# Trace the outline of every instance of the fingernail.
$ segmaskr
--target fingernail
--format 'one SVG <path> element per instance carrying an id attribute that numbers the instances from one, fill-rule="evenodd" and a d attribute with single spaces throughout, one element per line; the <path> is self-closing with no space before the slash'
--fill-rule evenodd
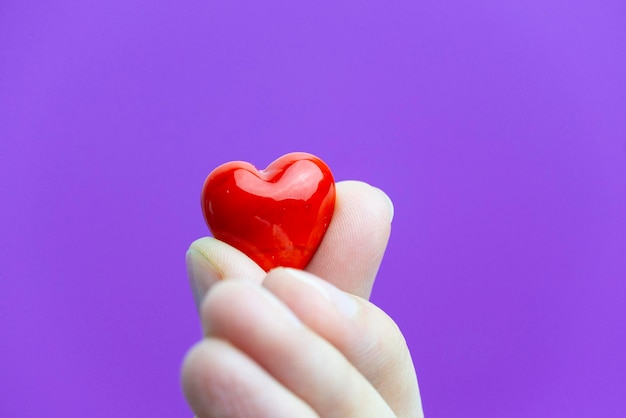
<path id="1" fill-rule="evenodd" d="M 199 307 L 205 294 L 211 286 L 221 278 L 221 277 L 216 267 L 201 253 L 194 249 L 189 249 L 186 254 L 186 262 L 188 277 L 193 294 L 196 307 Z"/>
<path id="2" fill-rule="evenodd" d="M 307 285 L 315 290 L 336 307 L 336 308 L 344 317 L 351 318 L 357 313 L 357 303 L 353 297 L 338 289 L 334 286 L 320 279 L 313 275 L 300 270 L 289 268 L 284 268 L 285 272 L 295 279 Z"/>

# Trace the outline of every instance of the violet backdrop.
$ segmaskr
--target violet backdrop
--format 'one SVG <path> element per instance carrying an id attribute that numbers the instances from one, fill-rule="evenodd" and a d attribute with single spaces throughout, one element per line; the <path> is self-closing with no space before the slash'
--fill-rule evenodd
<path id="1" fill-rule="evenodd" d="M 332 1 L 305 2 L 113 1 L 105 2 L 0 1 L 0 417 L 190 417 L 179 386 L 179 366 L 185 352 L 199 337 L 199 327 L 184 269 L 184 252 L 191 241 L 208 233 L 199 208 L 200 186 L 212 168 L 231 159 L 247 160 L 261 168 L 287 151 L 310 151 L 327 161 L 338 180 L 361 179 L 388 191 L 396 206 L 392 237 L 372 298 L 396 320 L 405 333 L 417 367 L 426 415 L 430 417 L 626 417 L 626 3 L 622 1 Z"/>

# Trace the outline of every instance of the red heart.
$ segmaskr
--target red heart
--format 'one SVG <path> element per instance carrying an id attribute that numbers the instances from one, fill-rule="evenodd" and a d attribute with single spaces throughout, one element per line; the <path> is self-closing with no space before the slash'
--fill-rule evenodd
<path id="1" fill-rule="evenodd" d="M 215 169 L 206 179 L 203 187 L 201 200 L 204 217 L 215 238 L 227 243 L 245 253 L 266 271 L 278 266 L 304 268 L 315 253 L 328 227 L 333 214 L 335 199 L 335 187 L 332 173 L 325 163 L 313 155 L 305 153 L 292 153 L 280 157 L 261 172 L 247 162 L 236 161 L 224 164 Z"/>

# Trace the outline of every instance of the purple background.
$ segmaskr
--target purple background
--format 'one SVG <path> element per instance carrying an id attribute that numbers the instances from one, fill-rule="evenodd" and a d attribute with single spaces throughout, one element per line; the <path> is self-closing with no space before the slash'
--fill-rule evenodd
<path id="1" fill-rule="evenodd" d="M 184 353 L 199 337 L 199 326 L 184 270 L 184 253 L 190 241 L 207 234 L 199 207 L 200 186 L 212 167 L 240 158 L 262 167 L 283 153 L 299 150 L 318 154 L 332 167 L 337 180 L 362 179 L 386 190 L 395 202 L 394 230 L 372 299 L 392 315 L 405 332 L 417 366 L 426 414 L 431 417 L 626 416 L 626 3 L 622 1 L 446 1 L 198 2 L 113 1 L 103 2 L 0 2 L 0 417 L 108 417 L 117 416 L 185 417 L 190 415 L 179 386 L 179 366 Z"/>

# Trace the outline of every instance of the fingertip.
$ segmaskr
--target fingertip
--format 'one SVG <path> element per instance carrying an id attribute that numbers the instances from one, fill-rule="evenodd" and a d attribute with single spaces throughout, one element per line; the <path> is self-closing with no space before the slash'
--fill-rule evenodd
<path id="1" fill-rule="evenodd" d="M 195 409 L 202 401 L 201 397 L 202 389 L 205 385 L 205 375 L 206 353 L 205 340 L 201 340 L 190 348 L 186 354 L 181 365 L 181 385 L 187 402 Z"/>
<path id="2" fill-rule="evenodd" d="M 393 202 L 387 193 L 385 193 L 382 189 L 372 186 L 372 188 L 376 190 L 379 193 L 386 204 L 387 205 L 388 221 L 391 224 L 393 220 L 394 216 L 395 210 Z"/>
<path id="3" fill-rule="evenodd" d="M 181 376 L 184 395 L 197 417 L 237 417 L 246 418 L 269 417 L 283 418 L 292 417 L 318 417 L 310 407 L 277 381 L 244 352 L 226 340 L 215 338 L 205 338 L 190 349 L 183 363 Z"/>
<path id="4" fill-rule="evenodd" d="M 203 237 L 192 242 L 186 254 L 186 263 L 188 275 L 196 306 L 199 307 L 208 290 L 216 283 L 224 279 L 239 278 L 244 277 L 258 283 L 262 281 L 265 273 L 257 264 L 242 252 L 227 244 L 212 237 Z"/>
<path id="5" fill-rule="evenodd" d="M 271 289 L 273 288 L 282 293 L 283 298 L 287 299 L 290 295 L 280 286 L 280 279 L 285 283 L 290 284 L 293 289 L 293 284 L 299 284 L 302 292 L 294 289 L 290 292 L 297 294 L 304 295 L 311 295 L 313 292 L 317 294 L 330 306 L 331 306 L 346 319 L 355 317 L 358 309 L 358 306 L 354 296 L 340 290 L 330 283 L 306 271 L 290 268 L 283 268 L 270 272 L 264 283 L 264 285 Z M 286 304 L 297 310 L 298 306 L 292 306 L 294 301 L 284 300 Z M 303 297 L 299 305 L 308 302 Z M 279 280 L 279 285 L 274 284 Z"/>
<path id="6" fill-rule="evenodd" d="M 288 324 L 292 327 L 302 328 L 303 324 L 297 316 L 290 310 L 286 304 L 267 289 L 258 284 L 246 279 L 233 279 L 220 282 L 215 286 L 203 301 L 200 312 L 204 336 L 219 336 L 231 339 L 235 334 L 239 338 L 248 338 L 250 332 L 256 329 L 257 322 L 264 320 L 269 323 L 279 326 L 279 322 Z M 275 321 L 267 321 L 267 316 L 273 317 Z"/>
<path id="7" fill-rule="evenodd" d="M 390 197 L 381 189 L 360 181 L 345 181 L 337 184 L 337 200 L 336 215 L 339 233 L 346 234 L 341 239 L 368 238 L 375 238 L 382 237 L 386 245 L 395 209 Z M 354 236 L 360 232 L 361 236 Z"/>
<path id="8" fill-rule="evenodd" d="M 232 246 L 212 237 L 203 237 L 191 242 L 190 249 L 199 252 L 211 264 L 222 278 L 241 277 L 262 278 L 265 273 L 257 264 L 244 253 Z"/>
<path id="9" fill-rule="evenodd" d="M 192 246 L 186 253 L 186 265 L 189 282 L 191 287 L 196 307 L 199 308 L 201 302 L 208 289 L 214 285 L 218 281 L 222 279 L 222 275 L 218 269 L 203 252 L 197 250 Z"/>
<path id="10" fill-rule="evenodd" d="M 368 298 L 385 251 L 391 230 L 391 221 L 393 217 L 393 205 L 389 197 L 380 189 L 359 181 L 342 181 L 337 184 L 337 196 L 334 216 L 324 239 L 307 270 L 329 281 L 340 289 L 364 298 Z"/>

